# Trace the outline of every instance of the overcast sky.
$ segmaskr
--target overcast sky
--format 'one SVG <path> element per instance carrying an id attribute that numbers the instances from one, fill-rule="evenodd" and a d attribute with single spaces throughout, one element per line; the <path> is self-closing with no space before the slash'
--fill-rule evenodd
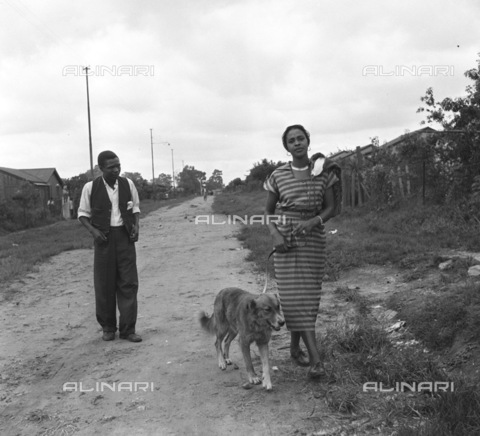
<path id="1" fill-rule="evenodd" d="M 86 80 L 82 66 L 91 66 L 89 81 L 94 165 L 99 152 L 110 148 L 120 156 L 123 171 L 138 171 L 148 180 L 152 177 L 150 129 L 153 129 L 155 175 L 172 172 L 172 147 L 176 173 L 188 164 L 210 175 L 215 168 L 223 171 L 225 184 L 237 177 L 244 178 L 253 164 L 265 158 L 284 161 L 288 159 L 280 138 L 287 125 L 302 123 L 311 133 L 311 150 L 327 154 L 368 144 L 375 135 L 383 142 L 419 128 L 424 115 L 415 113 L 427 88 L 432 86 L 437 99 L 464 95 L 468 82 L 463 72 L 475 67 L 480 49 L 480 3 L 476 0 L 329 1 L 323 0 L 42 0 L 0 0 L 0 166 L 14 168 L 54 167 L 64 179 L 86 171 L 90 166 L 87 113 Z"/>

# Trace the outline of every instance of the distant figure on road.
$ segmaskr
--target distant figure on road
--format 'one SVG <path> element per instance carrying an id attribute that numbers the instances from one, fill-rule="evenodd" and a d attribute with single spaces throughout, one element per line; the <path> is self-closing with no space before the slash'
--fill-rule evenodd
<path id="1" fill-rule="evenodd" d="M 73 200 L 69 197 L 68 201 L 70 216 L 70 218 L 74 218 L 74 207 Z"/>
<path id="2" fill-rule="evenodd" d="M 288 126 L 282 137 L 283 146 L 292 157 L 291 162 L 278 167 L 265 182 L 264 187 L 268 192 L 265 210 L 266 215 L 274 215 L 277 207 L 283 219 L 276 223 L 270 222 L 268 226 L 275 248 L 274 265 L 279 294 L 287 328 L 291 333 L 290 353 L 293 360 L 301 366 L 310 366 L 309 377 L 316 378 L 322 376 L 324 371 L 317 345 L 315 327 L 319 307 L 326 257 L 326 240 L 324 224 L 339 211 L 341 204 L 341 188 L 340 169 L 337 164 L 327 159 L 320 153 L 314 154 L 310 160 L 308 154 L 311 136 L 302 125 Z M 308 352 L 308 358 L 299 346 L 302 338 Z"/>
<path id="3" fill-rule="evenodd" d="M 53 198 L 51 197 L 47 202 L 47 206 L 49 210 L 50 215 L 53 216 L 54 216 L 55 210 L 55 204 Z"/>
<path id="4" fill-rule="evenodd" d="M 94 237 L 94 283 L 96 303 L 96 317 L 103 330 L 103 340 L 109 341 L 114 339 L 117 328 L 116 312 L 117 302 L 120 315 L 118 326 L 120 338 L 135 342 L 143 340 L 136 333 L 138 280 L 135 244 L 139 236 L 139 196 L 135 186 L 131 180 L 120 176 L 120 161 L 116 154 L 111 151 L 103 151 L 98 156 L 98 164 L 103 175 L 86 184 L 83 188 L 77 217 Z"/>

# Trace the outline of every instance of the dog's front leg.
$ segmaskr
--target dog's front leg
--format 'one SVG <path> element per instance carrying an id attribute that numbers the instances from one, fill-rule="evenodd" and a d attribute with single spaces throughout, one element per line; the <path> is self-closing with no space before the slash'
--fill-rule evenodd
<path id="1" fill-rule="evenodd" d="M 226 365 L 230 365 L 233 363 L 232 362 L 229 355 L 230 349 L 230 345 L 232 341 L 234 338 L 234 336 L 228 333 L 224 341 L 223 352 Z"/>
<path id="2" fill-rule="evenodd" d="M 262 368 L 263 378 L 262 386 L 267 390 L 272 390 L 272 386 L 270 374 L 269 356 L 269 352 L 268 343 L 266 344 L 257 344 L 258 346 L 260 356 L 262 364 Z"/>
<path id="3" fill-rule="evenodd" d="M 254 370 L 251 358 L 250 349 L 250 344 L 241 343 L 241 349 L 244 359 L 246 367 L 248 377 L 250 385 L 251 384 L 259 384 L 261 383 L 261 379 L 257 376 Z"/>

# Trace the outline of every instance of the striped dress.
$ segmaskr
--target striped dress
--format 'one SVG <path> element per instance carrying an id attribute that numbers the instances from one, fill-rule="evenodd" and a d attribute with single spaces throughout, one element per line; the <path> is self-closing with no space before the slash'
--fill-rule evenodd
<path id="1" fill-rule="evenodd" d="M 314 330 L 321 296 L 322 280 L 324 275 L 326 258 L 326 239 L 324 226 L 315 226 L 311 233 L 304 236 L 298 235 L 294 237 L 291 233 L 299 221 L 307 220 L 321 212 L 324 194 L 327 188 L 340 181 L 334 171 L 324 171 L 316 177 L 312 177 L 306 180 L 299 180 L 294 177 L 290 162 L 276 169 L 264 183 L 264 188 L 278 195 L 277 209 L 285 218 L 276 224 L 279 231 L 286 239 L 288 245 L 292 247 L 285 253 L 274 253 L 274 260 L 275 276 L 277 283 L 281 304 L 288 331 L 309 331 Z"/>

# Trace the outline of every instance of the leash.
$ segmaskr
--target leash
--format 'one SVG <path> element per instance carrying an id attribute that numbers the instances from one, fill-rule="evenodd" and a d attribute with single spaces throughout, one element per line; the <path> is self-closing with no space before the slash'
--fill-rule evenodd
<path id="1" fill-rule="evenodd" d="M 265 269 L 265 283 L 262 294 L 263 293 L 266 293 L 268 281 L 268 262 L 270 258 L 276 251 L 276 250 L 274 247 L 273 249 L 269 254 L 267 258 Z"/>

